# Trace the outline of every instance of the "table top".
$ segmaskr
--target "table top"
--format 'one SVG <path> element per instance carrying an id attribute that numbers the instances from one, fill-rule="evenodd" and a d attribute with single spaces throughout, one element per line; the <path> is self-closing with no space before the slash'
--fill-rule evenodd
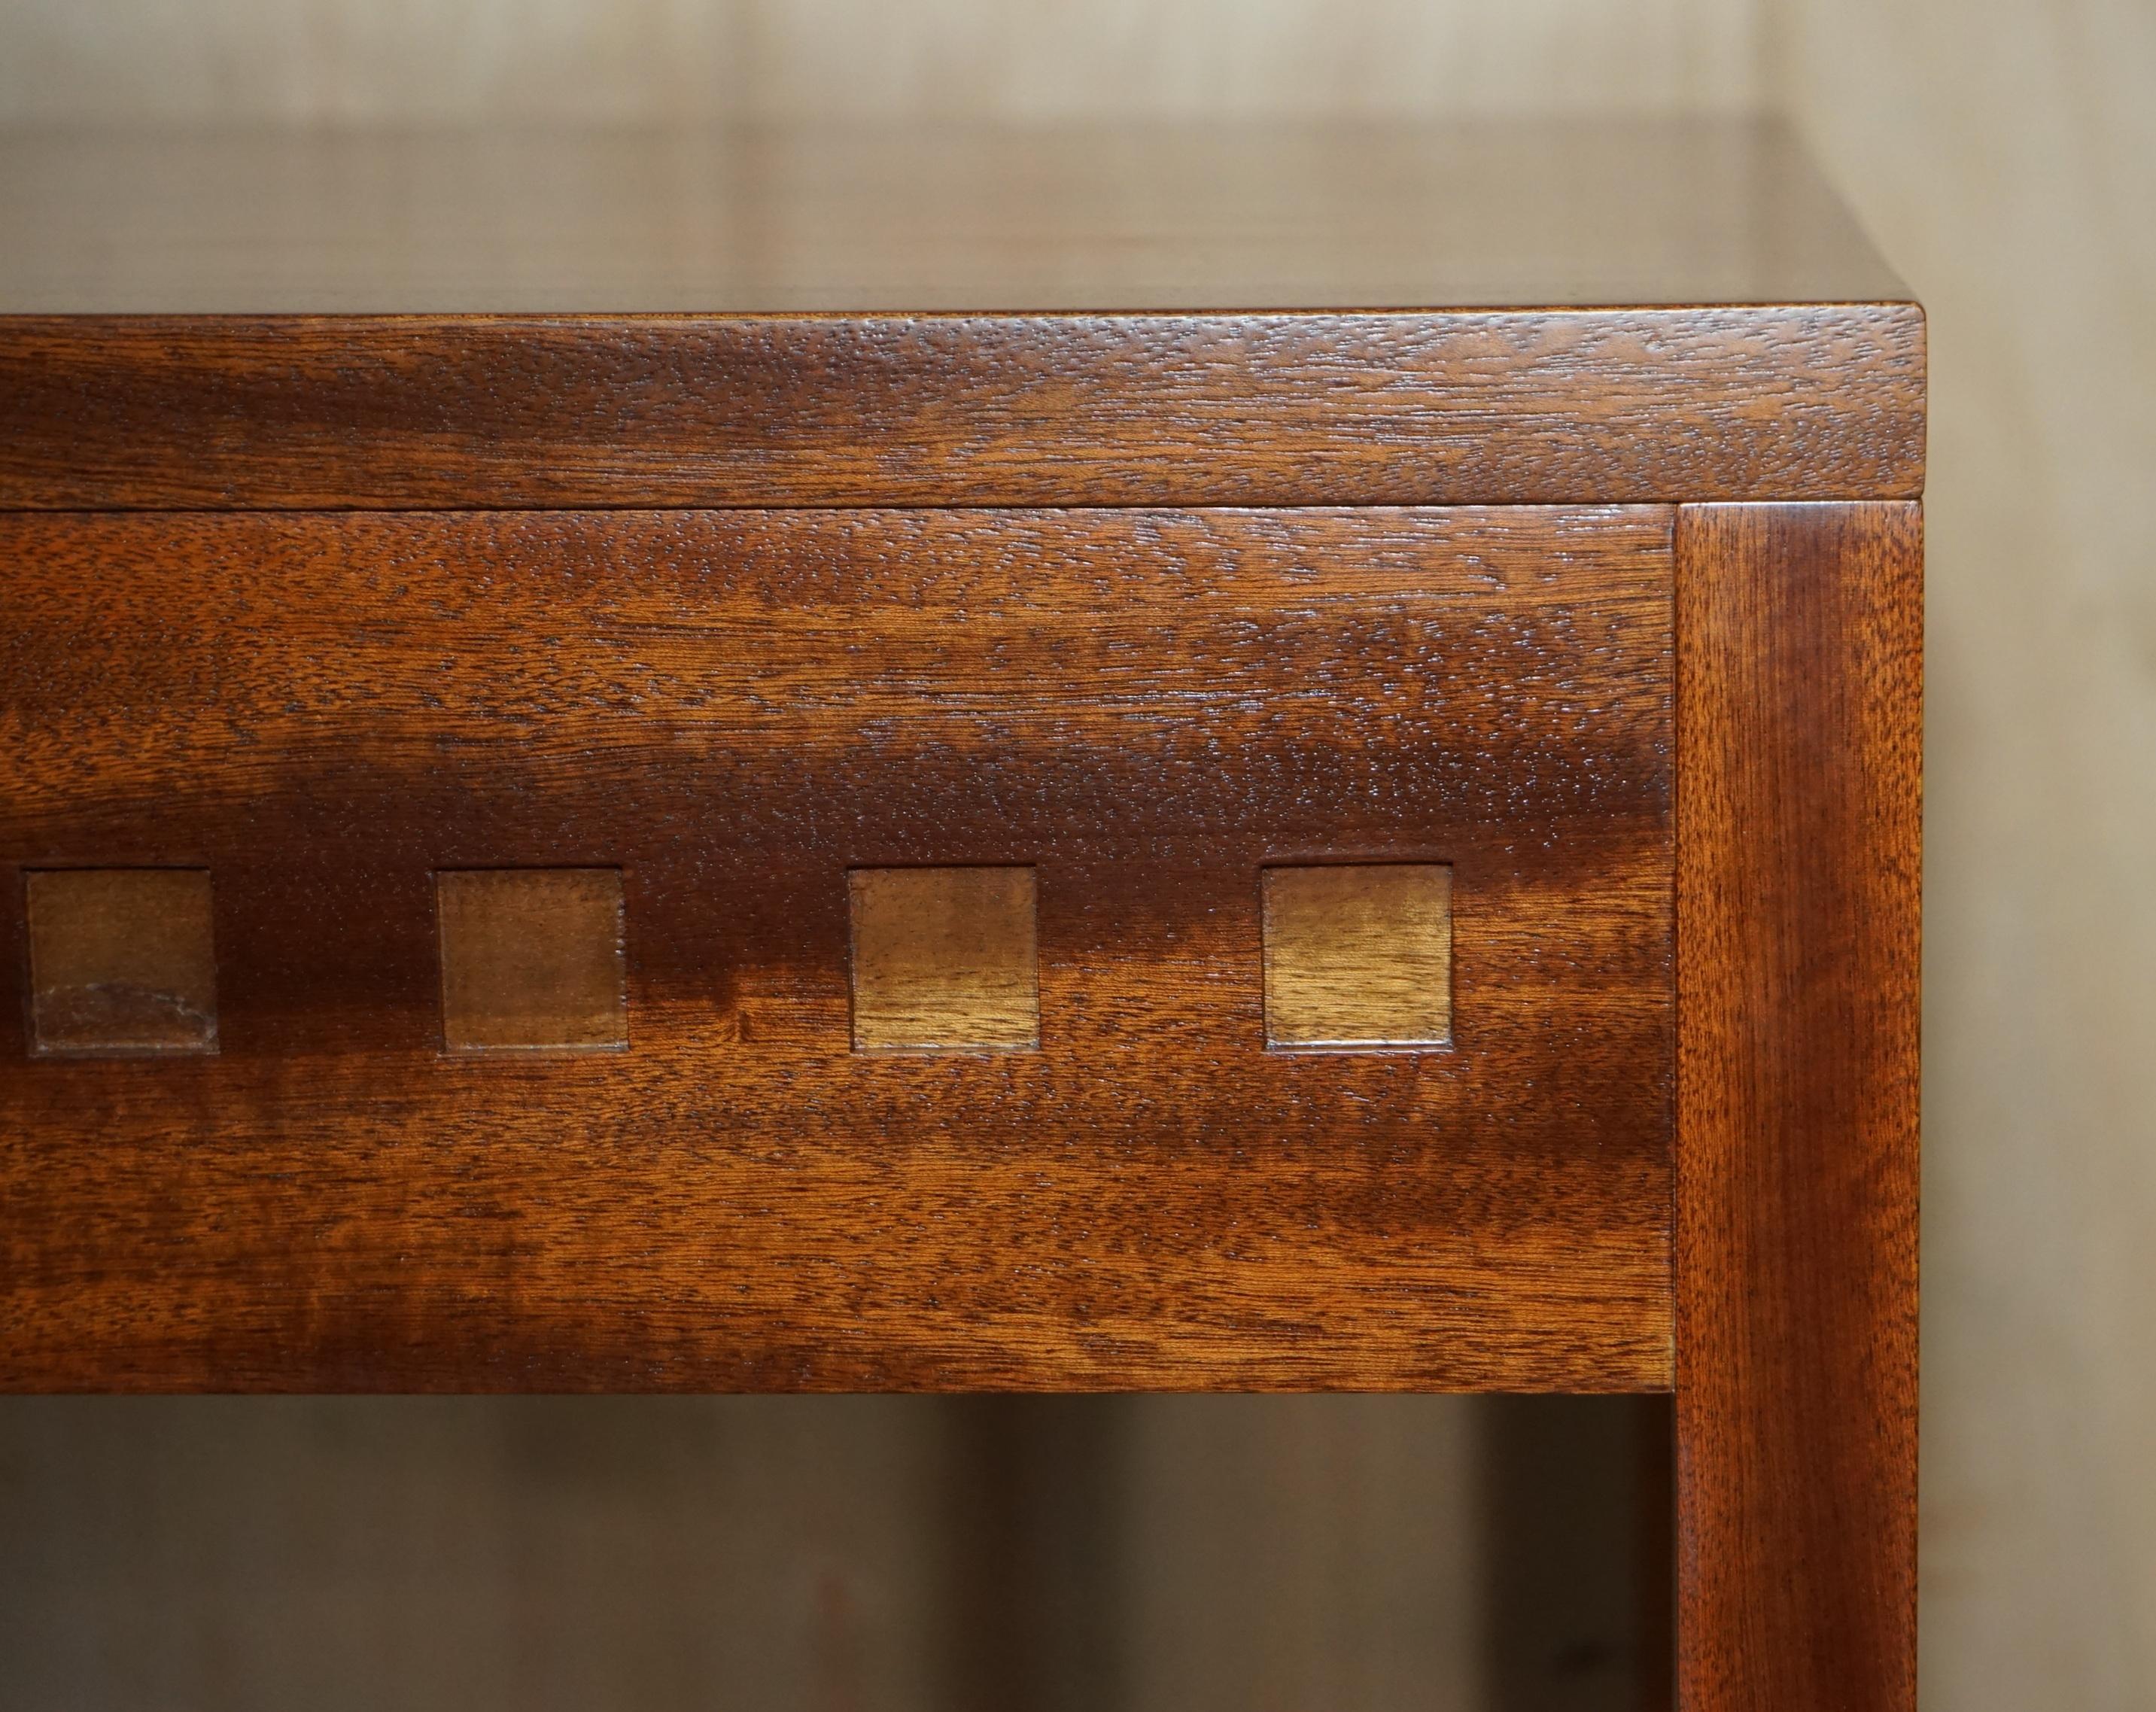
<path id="1" fill-rule="evenodd" d="M 1903 302 L 1909 295 L 1785 135 L 1774 127 L 1719 122 L 1594 123 L 1461 127 L 913 129 L 829 127 L 663 133 L 506 130 L 463 134 L 18 132 L 0 142 L 0 314 L 701 314 L 1229 311 Z"/>

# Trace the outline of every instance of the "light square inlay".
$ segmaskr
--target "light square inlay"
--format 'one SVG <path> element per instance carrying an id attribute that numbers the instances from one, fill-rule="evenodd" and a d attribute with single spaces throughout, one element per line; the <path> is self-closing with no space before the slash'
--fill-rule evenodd
<path id="1" fill-rule="evenodd" d="M 855 869 L 850 875 L 854 1047 L 858 1050 L 1019 1050 L 1036 1048 L 1040 1040 L 1034 871 L 1027 866 Z"/>
<path id="2" fill-rule="evenodd" d="M 605 869 L 445 870 L 436 874 L 440 938 L 444 1041 L 451 1051 L 619 1048 L 627 1045 L 622 880 L 618 870 Z"/>
<path id="3" fill-rule="evenodd" d="M 1270 867 L 1262 871 L 1265 1027 L 1270 1047 L 1342 1048 L 1446 1044 L 1451 1038 L 1451 868 L 1436 863 Z"/>
<path id="4" fill-rule="evenodd" d="M 210 874 L 202 869 L 110 869 L 34 871 L 25 876 L 31 974 L 32 1050 L 41 1054 L 203 1053 L 218 1050 L 218 1026 Z"/>

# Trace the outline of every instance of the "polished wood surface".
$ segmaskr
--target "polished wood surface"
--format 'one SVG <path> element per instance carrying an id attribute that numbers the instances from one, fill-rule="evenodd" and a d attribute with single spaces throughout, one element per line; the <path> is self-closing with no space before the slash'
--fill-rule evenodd
<path id="1" fill-rule="evenodd" d="M 1730 122 L 1620 121 L 1462 126 L 940 128 L 831 125 L 653 133 L 546 129 L 426 134 L 18 132 L 0 139 L 0 314 L 362 315 L 1032 313 L 1882 303 L 1909 297 L 1799 151 L 1777 128 Z"/>
<path id="2" fill-rule="evenodd" d="M 1679 1676 L 1686 1712 L 1913 1712 L 1915 1666 L 1922 539 L 1916 505 L 1681 507 L 1677 525 L 1679 1051 L 1676 1206 Z"/>
<path id="3" fill-rule="evenodd" d="M 1263 944 L 1266 1039 L 1284 1048 L 1449 1043 L 1450 1037 L 1451 931 L 1450 868 L 1440 864 L 1334 864 L 1267 868 L 1263 875 Z"/>
<path id="4" fill-rule="evenodd" d="M 1674 499 L 1900 497 L 1922 490 L 1924 322 L 1913 305 L 1172 316 L 520 319 L 0 318 L 0 509 L 932 505 L 1280 505 L 1656 502 Z"/>
<path id="5" fill-rule="evenodd" d="M 0 518 L 11 617 L 0 638 L 0 741 L 11 760 L 0 846 L 14 865 L 188 864 L 214 876 L 218 1054 L 106 1063 L 28 1058 L 18 1019 L 0 1015 L 0 1379 L 18 1388 L 1655 1388 L 1670 1382 L 1671 510 L 1666 507 L 1430 510 L 38 515 Z M 1260 878 L 1269 867 L 1450 864 L 1452 1042 L 1433 1051 L 1280 1052 L 1265 1043 Z M 447 869 L 617 869 L 628 962 L 625 1051 L 444 1053 L 435 877 Z M 852 874 L 970 867 L 1030 869 L 1037 918 L 1039 1048 L 983 1053 L 854 1049 Z M 22 978 L 15 912 L 0 927 L 0 978 Z"/>
<path id="6" fill-rule="evenodd" d="M 214 1050 L 218 1034 L 211 876 L 200 869 L 139 868 L 37 870 L 23 875 L 23 903 L 28 926 L 28 1015 L 31 1048 L 34 1053 L 112 1055 Z"/>
<path id="7" fill-rule="evenodd" d="M 985 865 L 977 867 L 855 869 L 849 876 L 852 1035 L 858 1050 L 966 1051 L 1034 1049 L 1040 1045 L 1036 875 L 1029 867 Z"/>
<path id="8" fill-rule="evenodd" d="M 0 1384 L 123 1389 L 1676 1388 L 1677 1691 L 1686 1712 L 1911 1712 L 1913 1701 L 1916 1089 L 1923 317 L 1771 132 L 1714 126 L 1255 134 L 793 132 L 460 139 L 20 137 L 0 143 L 0 971 L 30 1002 L 0 1023 Z M 146 993 L 209 1020 L 161 1058 L 115 1013 Z"/>
<path id="9" fill-rule="evenodd" d="M 442 996 L 441 1034 L 444 1045 L 452 1051 L 609 1049 L 626 1046 L 623 889 L 620 874 L 608 868 L 453 870 L 435 876 Z"/>
<path id="10" fill-rule="evenodd" d="M 1923 316 L 1778 132 L 1742 126 L 1635 125 L 1343 131 L 747 131 L 660 137 L 548 133 L 471 138 L 16 136 L 0 151 L 0 509 L 1522 504 L 1914 496 L 1922 479 Z"/>

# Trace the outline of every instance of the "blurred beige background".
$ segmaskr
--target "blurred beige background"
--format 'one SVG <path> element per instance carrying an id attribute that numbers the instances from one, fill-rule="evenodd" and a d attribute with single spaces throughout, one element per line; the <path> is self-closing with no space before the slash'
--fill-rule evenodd
<path id="1" fill-rule="evenodd" d="M 1933 313 L 1927 1080 L 1923 1666 L 1927 1707 L 1972 1712 L 2156 1708 L 2156 8 L 2142 0 L 1536 0 L 1480 7 L 1450 0 L 0 0 L 0 123 L 466 123 L 506 116 L 634 123 L 793 115 L 1212 115 L 1780 110 L 1794 121 Z M 1391 1514 L 1364 1486 L 1399 1422 L 1349 1407 L 1247 1432 L 1305 1433 L 1284 1464 L 1356 1516 Z M 90 1431 L 49 1413 L 8 1428 L 7 1492 L 40 1480 L 33 1451 Z M 1428 1520 L 1466 1500 L 1430 1476 L 1405 1504 Z M 1440 1407 L 1413 1428 L 1432 1455 L 1462 1430 Z M 1173 1443 L 1179 1417 L 1159 1417 L 1134 1467 Z M 1309 1603 L 1245 1612 L 1263 1636 Z M 1393 1703 L 1337 1682 L 1333 1704 Z M 1472 1692 L 1424 1660 L 1428 1685 Z"/>

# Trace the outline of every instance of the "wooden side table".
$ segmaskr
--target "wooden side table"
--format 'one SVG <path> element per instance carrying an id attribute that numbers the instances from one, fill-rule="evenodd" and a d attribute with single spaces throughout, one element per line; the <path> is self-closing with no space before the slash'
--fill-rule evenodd
<path id="1" fill-rule="evenodd" d="M 408 141 L 18 139 L 0 146 L 0 688 L 5 727 L 0 965 L 24 1000 L 0 1022 L 0 1380 L 14 1389 L 1675 1389 L 1681 1701 L 1688 1709 L 1910 1709 L 1912 1688 L 1922 315 L 1774 134 L 1712 127 L 1450 133 L 872 134 Z"/>

